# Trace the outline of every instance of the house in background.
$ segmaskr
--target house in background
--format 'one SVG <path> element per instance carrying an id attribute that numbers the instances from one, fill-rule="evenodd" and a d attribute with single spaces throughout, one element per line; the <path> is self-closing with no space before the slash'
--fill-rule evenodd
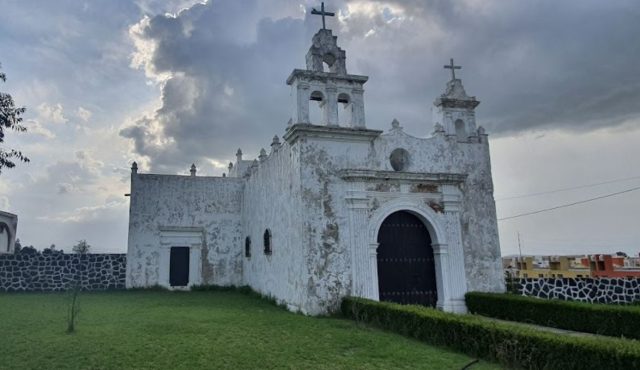
<path id="1" fill-rule="evenodd" d="M 615 255 L 615 256 L 603 254 L 589 255 L 587 258 L 592 277 L 615 278 L 640 278 L 640 266 L 634 265 L 635 260 L 624 256 Z"/>
<path id="2" fill-rule="evenodd" d="M 503 257 L 503 268 L 506 274 L 513 278 L 586 278 L 590 277 L 597 278 L 640 278 L 640 258 L 627 256 L 622 254 L 611 255 L 607 254 L 596 254 L 586 256 L 578 255 L 556 256 L 513 256 Z"/>
<path id="3" fill-rule="evenodd" d="M 504 258 L 503 266 L 511 266 L 508 270 L 511 276 L 517 278 L 576 278 L 589 277 L 590 273 L 588 265 L 582 263 L 583 256 L 525 256 L 521 257 Z"/>

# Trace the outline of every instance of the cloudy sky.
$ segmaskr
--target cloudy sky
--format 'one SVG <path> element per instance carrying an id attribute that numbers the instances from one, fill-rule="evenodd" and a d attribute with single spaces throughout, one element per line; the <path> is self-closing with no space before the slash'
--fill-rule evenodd
<path id="1" fill-rule="evenodd" d="M 125 0 L 63 1 L 0 0 L 0 63 L 8 79 L 0 91 L 11 93 L 18 104 L 26 106 L 27 134 L 9 133 L 6 144 L 23 150 L 32 162 L 0 174 L 0 208 L 20 215 L 18 238 L 41 249 L 53 243 L 64 250 L 84 238 L 98 251 L 126 252 L 129 174 L 131 161 L 137 160 L 142 172 L 185 173 L 194 161 L 203 175 L 220 175 L 239 146 L 250 157 L 284 131 L 290 112 L 286 78 L 292 69 L 304 67 L 304 56 L 321 21 L 308 10 L 319 2 L 286 0 L 220 0 L 202 4 L 195 1 Z M 494 181 L 499 219 L 640 187 L 640 4 L 636 1 L 533 1 L 461 0 L 452 1 L 394 0 L 338 0 L 325 2 L 338 16 L 327 21 L 347 55 L 348 72 L 370 76 L 365 95 L 367 126 L 385 130 L 396 117 L 410 134 L 426 136 L 432 131 L 431 110 L 433 100 L 442 93 L 449 74 L 441 67 L 452 57 L 464 68 L 459 72 L 468 93 L 481 100 L 476 119 L 490 134 Z M 558 210 L 499 222 L 502 253 L 517 253 L 517 232 L 521 234 L 523 254 L 613 252 L 640 253 L 640 190 Z"/>

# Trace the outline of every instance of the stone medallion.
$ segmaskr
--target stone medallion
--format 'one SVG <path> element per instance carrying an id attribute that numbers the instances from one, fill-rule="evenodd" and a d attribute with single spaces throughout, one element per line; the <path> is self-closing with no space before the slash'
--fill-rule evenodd
<path id="1" fill-rule="evenodd" d="M 390 163 L 392 167 L 395 171 L 402 171 L 407 169 L 409 165 L 409 160 L 410 160 L 408 151 L 399 147 L 398 149 L 393 150 L 390 156 Z"/>

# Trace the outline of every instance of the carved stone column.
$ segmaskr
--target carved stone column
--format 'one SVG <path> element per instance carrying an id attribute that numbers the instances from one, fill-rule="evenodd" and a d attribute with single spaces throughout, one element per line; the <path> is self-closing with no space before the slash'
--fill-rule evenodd
<path id="1" fill-rule="evenodd" d="M 438 294 L 437 308 L 447 311 L 450 304 L 451 290 L 448 283 L 448 279 L 450 278 L 448 255 L 448 245 L 440 243 L 433 243 L 432 246 L 434 257 L 436 276 L 436 286 Z"/>
<path id="2" fill-rule="evenodd" d="M 372 299 L 377 299 L 377 283 L 373 286 L 373 280 L 377 280 L 377 276 L 372 269 L 372 247 L 368 242 L 367 232 L 368 230 L 368 199 L 364 193 L 358 192 L 350 192 L 346 198 L 349 211 L 350 246 L 351 252 L 352 289 L 351 294 L 355 296 Z M 373 259 L 375 257 L 377 242 L 373 251 Z M 377 267 L 374 263 L 373 268 Z"/>
<path id="3" fill-rule="evenodd" d="M 293 113 L 293 123 L 309 123 L 309 100 L 310 96 L 309 89 L 309 84 L 304 82 L 300 82 L 296 84 L 295 100 L 294 104 L 295 110 Z"/>
<path id="4" fill-rule="evenodd" d="M 364 102 L 363 96 L 364 90 L 360 88 L 352 88 L 351 105 L 351 127 L 356 128 L 365 128 Z"/>
<path id="5" fill-rule="evenodd" d="M 334 86 L 327 86 L 325 89 L 326 96 L 323 102 L 324 108 L 323 110 L 325 118 L 324 121 L 326 125 L 331 126 L 337 126 L 339 122 L 338 121 L 338 111 L 337 92 L 337 88 Z"/>
<path id="6" fill-rule="evenodd" d="M 445 225 L 448 241 L 448 255 L 447 259 L 449 277 L 446 280 L 448 287 L 448 300 L 443 308 L 447 311 L 462 313 L 466 312 L 466 307 L 464 295 L 467 291 L 466 275 L 464 263 L 464 252 L 462 242 L 460 220 L 460 202 L 461 194 L 458 186 L 454 185 L 442 185 Z"/>
<path id="7" fill-rule="evenodd" d="M 374 300 L 379 301 L 379 287 L 378 282 L 377 259 L 377 250 L 380 243 L 369 243 L 369 271 L 370 275 L 367 276 L 368 282 L 366 285 L 367 289 L 366 294 L 366 298 Z"/>

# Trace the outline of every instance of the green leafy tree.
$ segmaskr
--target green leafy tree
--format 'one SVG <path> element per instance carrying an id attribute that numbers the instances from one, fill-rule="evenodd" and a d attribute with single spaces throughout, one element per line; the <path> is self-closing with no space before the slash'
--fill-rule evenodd
<path id="1" fill-rule="evenodd" d="M 20 123 L 23 121 L 21 116 L 27 109 L 23 107 L 16 107 L 12 97 L 10 94 L 0 92 L 0 174 L 3 168 L 11 168 L 15 167 L 15 161 L 29 162 L 29 159 L 20 151 L 10 148 L 5 148 L 2 144 L 4 143 L 6 131 L 11 130 L 19 132 L 24 132 L 28 129 Z M 0 80 L 6 82 L 6 74 L 0 71 Z"/>

